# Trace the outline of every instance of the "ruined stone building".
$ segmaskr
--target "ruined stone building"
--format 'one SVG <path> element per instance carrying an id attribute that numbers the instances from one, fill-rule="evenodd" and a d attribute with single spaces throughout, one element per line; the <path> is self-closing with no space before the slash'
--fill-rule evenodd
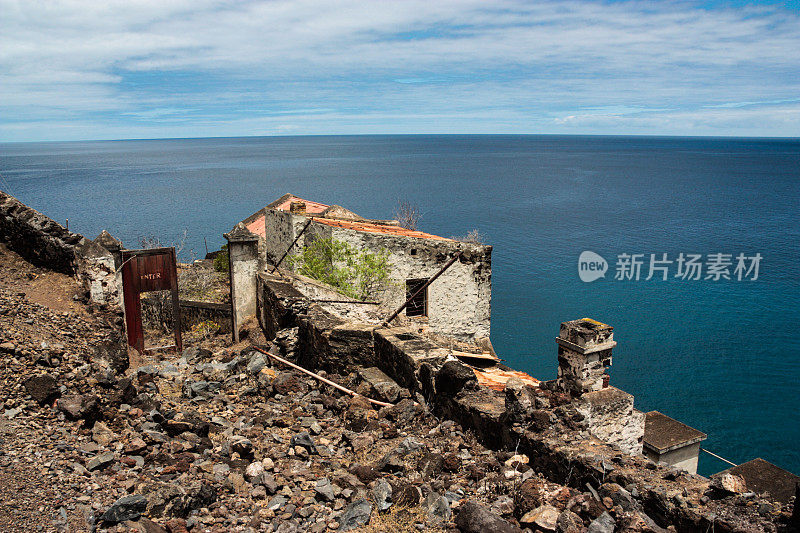
<path id="1" fill-rule="evenodd" d="M 392 281 L 382 299 L 387 308 L 398 308 L 430 277 L 438 271 L 460 250 L 461 256 L 436 283 L 425 289 L 403 312 L 406 317 L 432 332 L 463 340 L 475 340 L 489 337 L 491 308 L 491 246 L 466 243 L 400 227 L 396 221 L 366 219 L 340 206 L 330 206 L 286 194 L 244 220 L 242 225 L 258 238 L 258 264 L 267 266 L 279 263 L 282 269 L 292 269 L 291 262 L 280 259 L 288 252 L 295 253 L 318 238 L 331 238 L 345 242 L 359 249 L 370 251 L 387 250 Z"/>
<path id="2" fill-rule="evenodd" d="M 304 200 L 288 193 L 247 218 L 227 234 L 232 262 L 232 301 L 242 317 L 258 314 L 262 325 L 272 320 L 259 314 L 270 307 L 268 293 L 284 286 L 298 298 L 310 298 L 318 303 L 307 311 L 313 316 L 323 317 L 338 343 L 359 344 L 356 339 L 380 325 L 387 309 L 399 307 L 427 279 L 460 250 L 463 256 L 423 293 L 419 301 L 404 310 L 404 324 L 415 326 L 417 330 L 490 347 L 491 247 L 464 243 L 401 227 L 394 221 L 368 220 L 344 208 Z M 614 342 L 612 327 L 589 318 L 562 323 L 558 338 L 558 377 L 551 386 L 577 399 L 574 405 L 592 435 L 633 455 L 645 453 L 656 462 L 679 466 L 696 473 L 700 441 L 705 435 L 667 417 L 659 418 L 653 413 L 645 414 L 634 408 L 634 396 L 609 385 L 607 370 L 611 365 Z M 320 238 L 332 238 L 346 242 L 360 249 L 388 251 L 393 281 L 382 313 L 376 309 L 331 302 L 337 294 L 325 286 L 291 272 L 293 264 L 285 258 Z M 520 380 L 526 385 L 541 386 L 537 379 L 499 364 L 498 359 L 487 361 L 469 361 L 482 367 L 474 372 L 479 383 L 491 389 L 503 391 L 509 379 Z M 675 424 L 690 433 L 690 438 L 674 433 Z M 279 264 L 283 275 L 269 276 L 275 264 Z M 336 359 L 351 360 L 337 353 Z M 657 422 L 672 421 L 672 425 Z"/>
<path id="3" fill-rule="evenodd" d="M 339 206 L 329 206 L 287 194 L 241 222 L 228 234 L 234 316 L 256 317 L 267 339 L 274 339 L 284 331 L 295 329 L 293 354 L 300 366 L 344 374 L 358 368 L 378 382 L 394 382 L 410 391 L 416 401 L 428 403 L 436 413 L 470 428 L 488 446 L 536 453 L 541 466 L 569 479 L 582 469 L 587 481 L 613 472 L 627 483 L 635 479 L 647 485 L 672 478 L 683 492 L 690 485 L 699 499 L 715 482 L 697 475 L 698 457 L 705 434 L 657 411 L 645 413 L 635 408 L 633 395 L 610 385 L 608 372 L 616 343 L 612 327 L 587 317 L 562 323 L 557 337 L 558 379 L 543 381 L 503 365 L 489 343 L 491 288 L 491 246 L 470 244 L 400 227 L 395 221 L 368 220 Z M 393 282 L 384 309 L 348 300 L 331 287 L 294 272 L 285 255 L 295 253 L 319 238 L 334 238 L 366 251 L 387 250 Z M 786 504 L 797 477 L 763 460 L 755 460 L 728 471 Z M 423 282 L 461 251 L 461 257 L 428 288 L 422 299 L 389 324 L 385 312 L 401 305 Z M 680 501 L 664 504 L 653 491 L 653 505 L 670 508 L 661 521 L 666 524 L 686 511 Z M 682 517 L 704 526 L 713 523 L 713 518 Z M 623 476 L 621 465 L 631 466 Z"/>

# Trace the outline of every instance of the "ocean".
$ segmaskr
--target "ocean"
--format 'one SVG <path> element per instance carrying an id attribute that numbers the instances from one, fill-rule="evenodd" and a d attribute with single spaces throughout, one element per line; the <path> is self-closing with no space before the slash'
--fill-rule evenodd
<path id="1" fill-rule="evenodd" d="M 105 228 L 133 248 L 141 237 L 156 236 L 166 243 L 181 241 L 185 231 L 184 260 L 218 248 L 233 225 L 286 192 L 328 204 L 339 204 L 369 218 L 390 218 L 401 199 L 416 205 L 422 213 L 421 230 L 446 237 L 478 230 L 493 247 L 492 342 L 508 365 L 545 380 L 556 376 L 556 338 L 560 322 L 588 316 L 614 326 L 617 343 L 610 383 L 635 395 L 637 409 L 660 411 L 708 434 L 704 447 L 736 463 L 760 457 L 800 475 L 800 383 L 797 319 L 800 303 L 800 140 L 778 139 L 571 136 L 431 136 L 342 136 L 231 138 L 0 144 L 0 187 L 46 215 L 92 238 Z M 592 251 L 606 262 L 605 277 L 586 283 L 578 275 L 578 258 L 583 251 Z M 677 276 L 680 256 L 700 255 L 701 276 Z M 726 468 L 725 463 L 701 453 L 699 472 L 706 475 Z"/>

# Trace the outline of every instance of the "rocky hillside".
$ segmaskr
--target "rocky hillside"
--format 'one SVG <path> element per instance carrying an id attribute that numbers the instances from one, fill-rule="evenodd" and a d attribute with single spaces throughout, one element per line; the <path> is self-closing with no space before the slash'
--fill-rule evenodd
<path id="1" fill-rule="evenodd" d="M 371 371 L 357 369 L 351 374 L 326 376 L 361 393 L 353 397 L 278 363 L 252 346 L 292 359 L 296 331 L 283 329 L 274 343 L 265 343 L 253 329 L 247 341 L 234 346 L 222 335 L 198 341 L 179 354 L 160 354 L 149 360 L 130 360 L 120 337 L 121 317 L 81 301 L 80 289 L 71 278 L 34 268 L 10 251 L 0 248 L 0 376 L 5 394 L 0 420 L 0 531 L 141 531 L 145 532 L 256 531 L 458 531 L 471 533 L 532 531 L 574 533 L 662 531 L 642 510 L 636 487 L 607 483 L 579 490 L 551 483 L 528 466 L 529 457 L 486 449 L 455 423 L 436 419 L 406 391 Z M 385 408 L 370 404 L 366 396 L 394 404 Z M 748 498 L 733 495 L 746 507 Z"/>
<path id="2" fill-rule="evenodd" d="M 4 274 L 0 297 L 0 374 L 6 394 L 0 428 L 2 433 L 0 530 L 6 531 L 328 531 L 404 531 L 460 529 L 464 531 L 517 531 L 518 520 L 550 530 L 581 531 L 589 523 L 610 528 L 615 521 L 634 518 L 609 498 L 603 501 L 545 481 L 525 465 L 528 458 L 484 449 L 452 422 L 437 420 L 399 388 L 373 387 L 357 375 L 328 377 L 377 397 L 397 401 L 395 406 L 376 409 L 362 396 L 350 397 L 297 371 L 273 365 L 270 358 L 246 345 L 230 346 L 220 337 L 136 368 L 128 368 L 118 340 L 119 317 L 73 300 L 57 311 L 26 297 L 32 281 L 45 274 L 5 249 L 0 254 Z M 291 330 L 267 349 L 291 356 Z M 69 294 L 71 278 L 63 277 L 61 289 Z M 608 494 L 624 494 L 622 487 L 612 487 Z"/>

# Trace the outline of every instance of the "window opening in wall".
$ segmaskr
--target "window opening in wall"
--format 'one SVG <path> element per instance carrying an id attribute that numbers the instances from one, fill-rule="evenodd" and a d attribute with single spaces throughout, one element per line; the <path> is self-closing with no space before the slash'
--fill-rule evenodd
<path id="1" fill-rule="evenodd" d="M 428 316 L 427 301 L 427 293 L 428 289 L 427 287 L 415 296 L 406 307 L 406 315 L 410 317 L 417 316 Z M 411 298 L 427 281 L 427 279 L 410 279 L 406 281 L 406 299 Z"/>
<path id="2" fill-rule="evenodd" d="M 416 255 L 417 253 L 417 249 L 412 248 L 410 251 L 410 255 Z"/>

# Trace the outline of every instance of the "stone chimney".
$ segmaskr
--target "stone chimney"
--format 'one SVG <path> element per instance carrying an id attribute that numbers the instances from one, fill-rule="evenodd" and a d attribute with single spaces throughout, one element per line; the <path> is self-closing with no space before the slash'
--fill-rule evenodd
<path id="1" fill-rule="evenodd" d="M 595 391 L 608 387 L 608 375 L 604 372 L 612 363 L 612 350 L 616 343 L 613 339 L 613 327 L 588 318 L 584 318 L 577 320 L 563 322 L 560 327 L 560 333 L 556 340 L 558 347 L 558 360 L 559 366 L 557 383 L 558 387 L 576 397 L 588 392 Z"/>
<path id="2" fill-rule="evenodd" d="M 305 202 L 301 201 L 292 201 L 290 204 L 290 213 L 295 214 L 306 214 L 306 206 Z"/>

